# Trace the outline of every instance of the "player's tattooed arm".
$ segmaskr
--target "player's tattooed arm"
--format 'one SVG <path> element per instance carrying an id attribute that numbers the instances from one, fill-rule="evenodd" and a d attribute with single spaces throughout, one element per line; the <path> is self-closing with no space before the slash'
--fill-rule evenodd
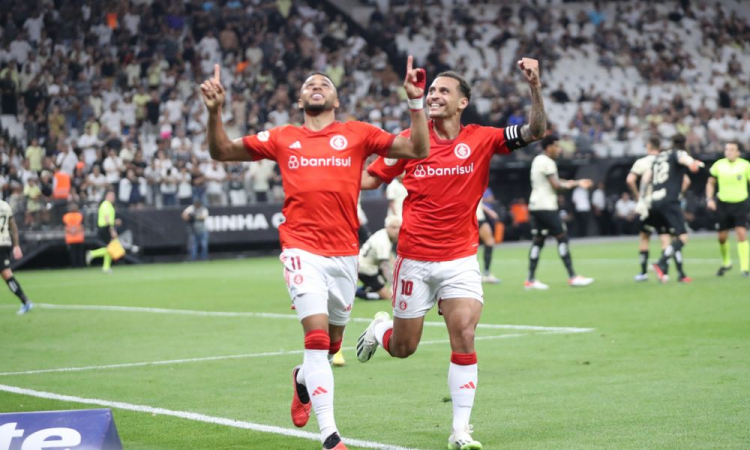
<path id="1" fill-rule="evenodd" d="M 251 160 L 251 156 L 245 149 L 242 139 L 230 140 L 224 128 L 221 118 L 221 108 L 225 99 L 225 91 L 220 81 L 220 69 L 218 63 L 214 67 L 214 76 L 200 85 L 203 99 L 208 111 L 207 138 L 209 146 L 209 151 L 212 159 L 219 161 L 247 161 Z"/>
<path id="2" fill-rule="evenodd" d="M 361 190 L 370 190 L 377 189 L 384 182 L 380 178 L 369 174 L 367 170 L 362 170 L 361 186 Z"/>
<path id="3" fill-rule="evenodd" d="M 530 86 L 531 98 L 531 108 L 529 116 L 529 123 L 522 126 L 520 131 L 521 137 L 526 144 L 539 140 L 543 138 L 547 128 L 546 117 L 542 96 L 539 72 L 538 61 L 530 58 L 523 58 L 517 62 Z"/>

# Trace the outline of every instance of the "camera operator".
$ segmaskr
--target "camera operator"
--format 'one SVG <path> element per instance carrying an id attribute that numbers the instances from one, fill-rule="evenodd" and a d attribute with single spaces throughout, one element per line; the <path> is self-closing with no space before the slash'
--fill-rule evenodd
<path id="1" fill-rule="evenodd" d="M 208 209 L 202 204 L 202 200 L 196 196 L 192 205 L 188 206 L 182 213 L 182 218 L 188 225 L 190 236 L 189 244 L 190 250 L 190 259 L 194 261 L 199 259 L 208 260 L 208 233 L 205 222 L 209 215 Z"/>

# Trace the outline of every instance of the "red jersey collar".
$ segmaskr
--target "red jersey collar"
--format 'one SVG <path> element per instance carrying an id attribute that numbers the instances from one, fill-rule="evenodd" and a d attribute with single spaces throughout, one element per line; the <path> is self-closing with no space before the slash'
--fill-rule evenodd
<path id="1" fill-rule="evenodd" d="M 335 125 L 340 124 L 341 122 L 337 120 L 336 120 L 331 123 L 322 129 L 318 131 L 311 130 L 304 125 L 304 124 L 300 127 L 304 130 L 309 134 L 312 133 L 312 134 L 321 133 L 327 130 L 331 127 Z"/>
<path id="2" fill-rule="evenodd" d="M 461 132 L 464 128 L 462 124 L 460 124 L 459 133 L 456 138 L 448 140 L 440 138 L 434 130 L 434 118 L 428 122 L 428 124 L 430 133 L 437 144 L 445 145 L 448 144 L 452 144 L 460 136 Z"/>

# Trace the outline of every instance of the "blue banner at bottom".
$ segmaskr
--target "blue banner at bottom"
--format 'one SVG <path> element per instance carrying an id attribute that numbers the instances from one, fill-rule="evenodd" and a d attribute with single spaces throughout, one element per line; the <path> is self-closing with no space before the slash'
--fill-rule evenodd
<path id="1" fill-rule="evenodd" d="M 0 414 L 0 450 L 27 450 L 50 449 L 91 450 L 122 450 L 122 445 L 114 421 L 111 410 L 107 409 L 95 409 L 93 410 L 79 410 L 13 413 Z"/>

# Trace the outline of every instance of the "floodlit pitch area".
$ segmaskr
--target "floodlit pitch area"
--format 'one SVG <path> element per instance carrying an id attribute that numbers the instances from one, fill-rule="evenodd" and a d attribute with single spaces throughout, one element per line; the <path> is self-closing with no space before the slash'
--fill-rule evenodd
<path id="1" fill-rule="evenodd" d="M 720 263 L 714 237 L 694 238 L 685 249 L 686 269 L 695 280 L 691 285 L 634 283 L 638 255 L 635 241 L 573 243 L 571 248 L 577 272 L 597 279 L 589 289 L 570 289 L 553 244 L 545 247 L 537 277 L 552 287 L 548 292 L 525 292 L 522 286 L 526 270 L 527 245 L 498 247 L 493 268 L 503 284 L 485 287 L 485 309 L 478 333 L 479 385 L 473 417 L 475 436 L 488 449 L 744 449 L 750 445 L 750 390 L 750 279 L 740 278 L 737 267 L 723 278 L 713 276 Z M 294 428 L 289 417 L 290 369 L 301 361 L 303 335 L 289 303 L 278 259 L 264 258 L 185 264 L 116 267 L 113 275 L 102 275 L 99 270 L 18 272 L 17 276 L 38 308 L 25 317 L 15 316 L 16 299 L 6 292 L 0 310 L 3 341 L 0 353 L 0 412 L 112 407 L 125 449 L 320 449 L 314 416 L 302 433 Z M 357 362 L 353 349 L 356 338 L 376 311 L 390 308 L 389 302 L 358 302 L 344 343 L 347 366 L 336 369 L 336 421 L 350 448 L 445 449 L 452 414 L 446 380 L 450 352 L 445 329 L 435 310 L 428 315 L 421 348 L 408 360 L 393 360 L 380 350 L 367 365 Z M 651 260 L 658 255 L 653 243 Z"/>

